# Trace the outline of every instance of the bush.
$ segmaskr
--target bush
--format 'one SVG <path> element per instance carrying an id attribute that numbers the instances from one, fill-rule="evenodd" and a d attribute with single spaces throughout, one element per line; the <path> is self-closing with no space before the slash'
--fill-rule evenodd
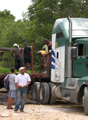
<path id="1" fill-rule="evenodd" d="M 11 68 L 6 68 L 0 67 L 0 74 L 7 74 L 11 72 L 10 69 Z"/>

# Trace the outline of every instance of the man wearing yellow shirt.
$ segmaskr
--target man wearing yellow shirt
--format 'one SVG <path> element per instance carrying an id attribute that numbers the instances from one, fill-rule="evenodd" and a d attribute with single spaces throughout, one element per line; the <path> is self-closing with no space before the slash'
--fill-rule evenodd
<path id="1" fill-rule="evenodd" d="M 48 46 L 49 42 L 46 38 L 44 41 L 44 45 L 45 44 L 42 48 L 42 50 L 41 50 L 36 53 L 38 54 L 41 61 L 39 62 L 43 62 L 42 63 L 44 67 L 45 70 L 46 68 L 46 56 L 48 52 Z"/>
<path id="2" fill-rule="evenodd" d="M 41 50 L 36 53 L 39 55 L 46 55 L 47 54 L 46 51 L 42 50 Z"/>
<path id="3" fill-rule="evenodd" d="M 46 68 L 46 58 L 45 57 L 47 53 L 45 52 L 47 51 L 41 50 L 36 53 L 39 55 L 39 60 L 41 60 L 40 63 L 41 61 L 44 67 L 45 70 Z"/>
<path id="4" fill-rule="evenodd" d="M 49 42 L 46 38 L 44 41 L 44 43 L 45 45 L 41 48 L 46 51 L 47 54 L 48 52 L 48 46 Z"/>

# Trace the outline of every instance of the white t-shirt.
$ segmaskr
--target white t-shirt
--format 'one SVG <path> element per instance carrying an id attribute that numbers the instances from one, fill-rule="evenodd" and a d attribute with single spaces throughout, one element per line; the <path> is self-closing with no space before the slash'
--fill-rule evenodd
<path id="1" fill-rule="evenodd" d="M 17 75 L 15 79 L 15 83 L 19 83 L 17 84 L 23 86 L 26 85 L 30 80 L 31 82 L 31 79 L 29 75 L 30 74 L 24 73 L 24 75 L 20 74 Z"/>

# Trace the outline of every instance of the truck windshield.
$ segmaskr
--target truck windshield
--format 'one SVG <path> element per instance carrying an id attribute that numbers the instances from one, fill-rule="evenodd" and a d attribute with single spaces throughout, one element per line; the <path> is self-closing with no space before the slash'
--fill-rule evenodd
<path id="1" fill-rule="evenodd" d="M 88 30 L 73 30 L 72 32 L 72 36 L 88 36 Z"/>

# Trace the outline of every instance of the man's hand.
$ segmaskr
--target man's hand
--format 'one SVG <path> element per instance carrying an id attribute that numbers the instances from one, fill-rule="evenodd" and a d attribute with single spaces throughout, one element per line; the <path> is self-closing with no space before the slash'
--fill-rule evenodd
<path id="1" fill-rule="evenodd" d="M 17 87 L 21 88 L 23 86 L 18 85 Z"/>
<path id="2" fill-rule="evenodd" d="M 28 85 L 32 82 L 30 81 L 25 85 L 21 87 L 28 87 Z"/>
<path id="3" fill-rule="evenodd" d="M 21 88 L 20 84 L 19 86 L 17 82 L 16 84 L 16 88 Z"/>
<path id="4" fill-rule="evenodd" d="M 28 84 L 27 84 L 21 87 L 25 88 L 23 87 L 28 87 Z"/>

